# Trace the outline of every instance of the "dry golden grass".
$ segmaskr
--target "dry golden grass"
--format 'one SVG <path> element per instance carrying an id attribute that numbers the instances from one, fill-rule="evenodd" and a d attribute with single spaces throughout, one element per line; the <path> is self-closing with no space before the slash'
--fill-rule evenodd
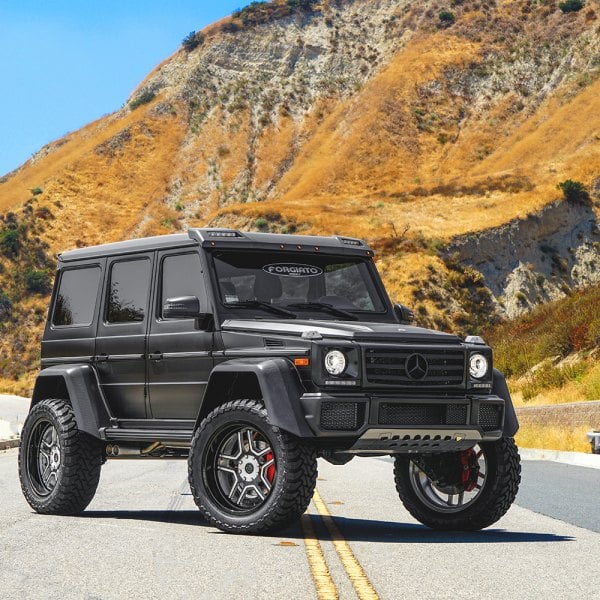
<path id="1" fill-rule="evenodd" d="M 551 450 L 582 452 L 591 453 L 591 447 L 585 436 L 589 428 L 583 427 L 579 427 L 572 429 L 566 429 L 561 427 L 546 425 L 521 425 L 520 429 L 515 438 L 517 445 L 524 448 L 535 448 Z"/>

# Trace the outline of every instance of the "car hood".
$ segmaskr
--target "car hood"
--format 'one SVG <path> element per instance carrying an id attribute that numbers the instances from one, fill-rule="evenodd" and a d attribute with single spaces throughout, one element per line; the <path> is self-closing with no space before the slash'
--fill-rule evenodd
<path id="1" fill-rule="evenodd" d="M 308 320 L 295 319 L 259 320 L 232 319 L 222 322 L 223 331 L 249 332 L 268 335 L 301 336 L 310 332 L 314 332 L 324 338 L 347 339 L 357 341 L 391 341 L 395 342 L 412 341 L 419 341 L 433 343 L 461 343 L 461 339 L 454 335 L 409 325 L 394 323 L 381 323 L 346 321 Z"/>

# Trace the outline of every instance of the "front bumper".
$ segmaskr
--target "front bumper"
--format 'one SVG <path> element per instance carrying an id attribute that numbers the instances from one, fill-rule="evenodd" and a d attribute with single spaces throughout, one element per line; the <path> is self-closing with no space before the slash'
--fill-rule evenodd
<path id="1" fill-rule="evenodd" d="M 344 451 L 360 454 L 379 453 L 446 452 L 466 449 L 481 441 L 495 441 L 502 436 L 505 413 L 505 400 L 495 395 L 480 395 L 435 397 L 381 394 L 343 393 L 306 393 L 300 399 L 305 418 L 317 441 L 329 446 L 336 446 L 336 440 Z"/>

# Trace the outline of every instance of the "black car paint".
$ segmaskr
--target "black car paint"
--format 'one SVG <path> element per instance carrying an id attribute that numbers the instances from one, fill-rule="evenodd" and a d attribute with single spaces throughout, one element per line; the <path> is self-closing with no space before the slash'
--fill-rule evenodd
<path id="1" fill-rule="evenodd" d="M 32 405 L 47 397 L 69 395 L 80 429 L 100 438 L 145 442 L 158 439 L 186 441 L 208 410 L 218 404 L 237 378 L 263 398 L 273 423 L 300 437 L 317 439 L 322 445 L 338 443 L 346 448 L 361 432 L 320 432 L 316 415 L 323 397 L 354 398 L 373 404 L 375 397 L 418 398 L 418 390 L 325 388 L 319 358 L 324 347 L 344 345 L 359 353 L 362 343 L 408 344 L 418 349 L 422 344 L 448 344 L 469 347 L 455 336 L 399 323 L 373 262 L 373 252 L 364 245 L 346 245 L 342 238 L 325 238 L 263 234 L 242 234 L 234 240 L 211 235 L 211 230 L 190 230 L 189 234 L 151 238 L 72 251 L 61 256 L 57 282 L 63 269 L 95 264 L 103 270 L 91 326 L 59 327 L 52 325 L 52 309 L 56 301 L 56 285 L 42 344 L 42 370 L 36 384 Z M 366 260 L 385 304 L 385 313 L 376 314 L 377 321 L 341 321 L 333 319 L 280 319 L 261 310 L 230 309 L 219 301 L 210 251 L 234 248 L 284 253 L 301 251 L 360 256 Z M 159 258 L 168 253 L 198 251 L 207 292 L 203 309 L 214 315 L 213 328 L 201 330 L 193 319 L 172 321 L 160 319 L 158 290 Z M 130 259 L 141 255 L 152 262 L 152 275 L 145 320 L 134 325 L 108 325 L 106 319 L 107 286 L 111 263 Z M 494 370 L 493 388 L 484 394 L 472 390 L 452 391 L 467 402 L 481 402 L 487 397 L 505 400 L 505 435 L 513 435 L 519 427 L 503 376 Z M 300 356 L 311 357 L 311 368 L 296 368 L 291 361 Z M 362 430 L 372 425 L 368 419 Z M 360 376 L 361 364 L 356 365 Z"/>

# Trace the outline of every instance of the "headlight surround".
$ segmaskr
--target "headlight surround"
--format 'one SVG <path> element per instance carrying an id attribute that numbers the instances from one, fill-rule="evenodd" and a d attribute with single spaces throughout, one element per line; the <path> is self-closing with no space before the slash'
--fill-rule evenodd
<path id="1" fill-rule="evenodd" d="M 474 353 L 470 355 L 469 362 L 469 371 L 472 378 L 478 379 L 482 379 L 488 372 L 489 366 L 489 362 L 487 357 L 480 353 Z"/>
<path id="2" fill-rule="evenodd" d="M 347 360 L 345 355 L 342 351 L 338 350 L 331 350 L 326 353 L 324 359 L 324 363 L 325 369 L 330 375 L 337 376 L 341 375 L 346 370 L 347 364 Z"/>

